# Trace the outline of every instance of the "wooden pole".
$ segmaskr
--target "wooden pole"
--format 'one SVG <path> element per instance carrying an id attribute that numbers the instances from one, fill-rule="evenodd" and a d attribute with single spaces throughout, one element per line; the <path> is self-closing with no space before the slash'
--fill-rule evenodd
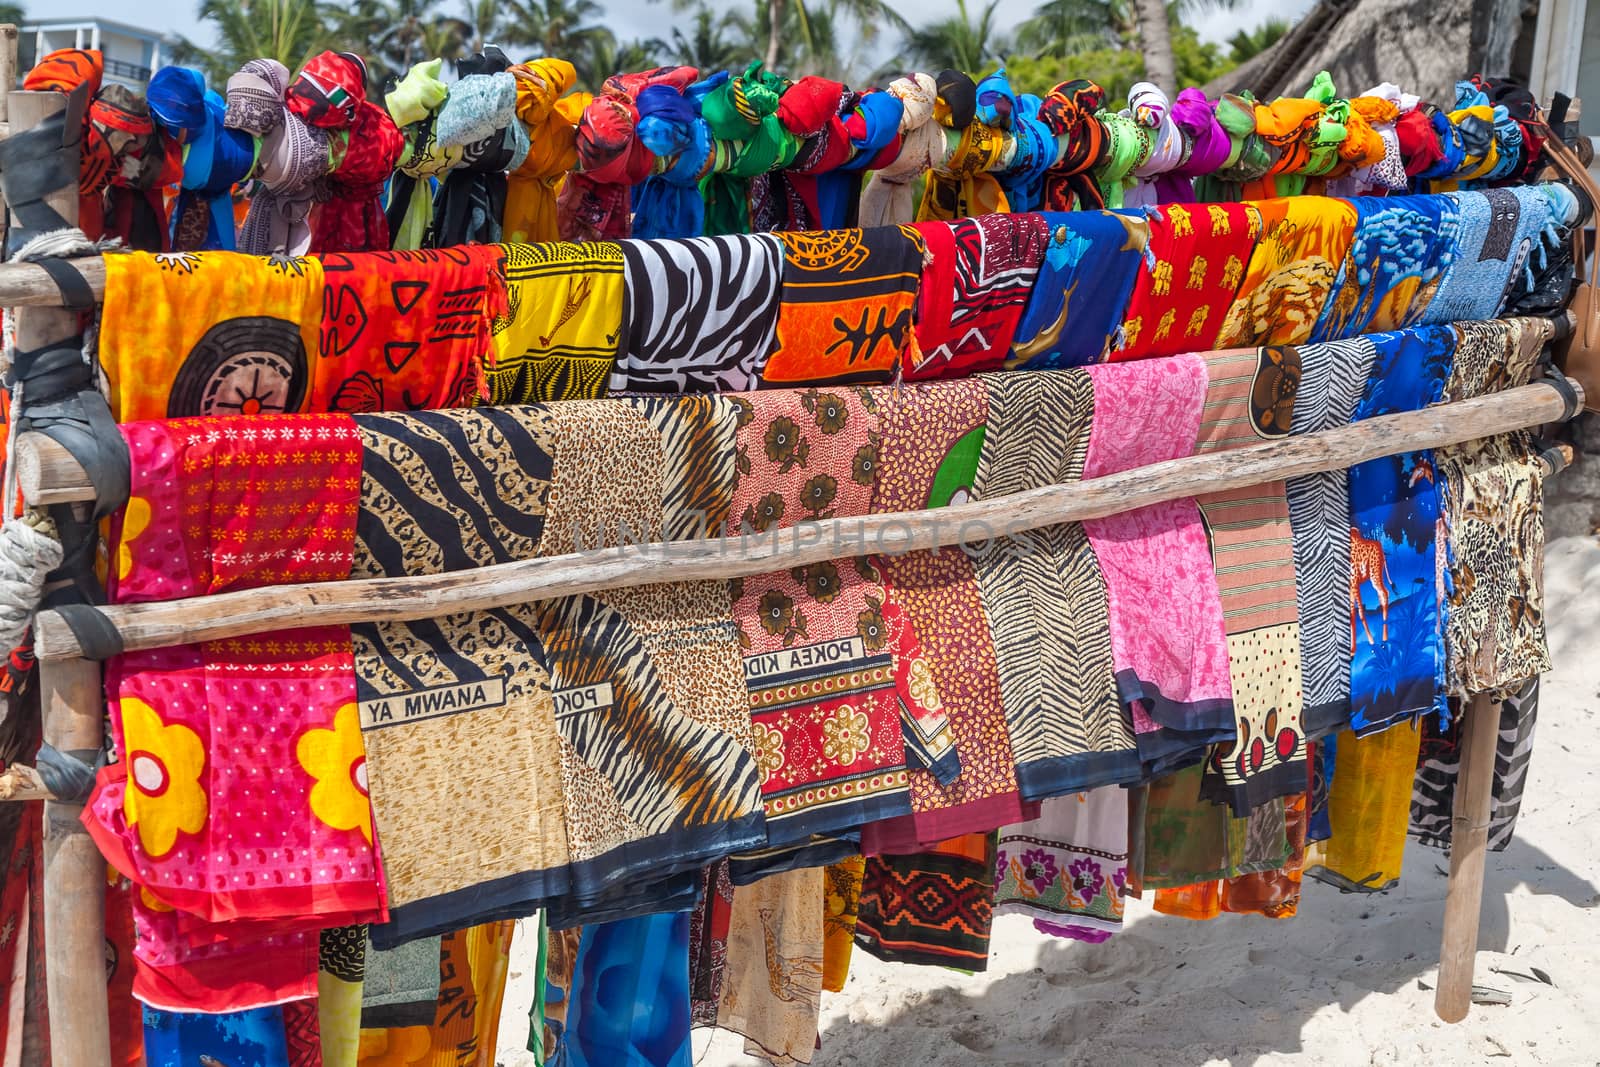
<path id="1" fill-rule="evenodd" d="M 1440 969 L 1435 1001 L 1436 1014 L 1447 1023 L 1461 1022 L 1467 1015 L 1471 1004 L 1474 969 L 1480 919 L 1486 848 L 1492 802 L 1492 788 L 1499 723 L 1496 703 L 1482 694 L 1473 696 L 1462 723 L 1461 762 L 1455 789 L 1452 822 L 1450 868 L 1443 926 Z"/>
<path id="2" fill-rule="evenodd" d="M 60 306 L 61 298 L 59 289 L 43 268 L 33 263 L 18 262 L 14 263 L 0 263 L 0 305 L 8 307 L 21 307 Z M 103 300 L 106 272 L 103 258 L 99 256 L 70 257 L 67 261 L 83 276 L 97 300 Z"/>
<path id="3" fill-rule="evenodd" d="M 105 959 L 105 905 L 106 863 L 80 821 L 83 803 L 50 799 L 44 803 L 44 895 L 45 977 L 54 1067 L 111 1067 Z M 99 665 L 85 660 L 69 660 L 40 666 L 43 740 L 60 752 L 93 756 L 103 745 L 103 703 Z M 16 312 L 17 346 L 25 352 L 78 336 L 81 326 L 80 314 L 58 307 L 30 307 Z M 12 130 L 29 130 L 66 107 L 66 97 L 60 93 L 12 91 L 7 102 Z M 70 224 L 78 219 L 78 195 L 75 183 L 45 198 Z"/>
<path id="4" fill-rule="evenodd" d="M 53 1067 L 111 1067 L 104 917 L 107 865 L 80 820 L 83 803 L 51 800 L 44 803 L 44 914 L 46 977 Z M 45 741 L 60 752 L 96 752 L 103 744 L 101 675 L 98 663 L 80 659 L 39 664 Z"/>
<path id="5" fill-rule="evenodd" d="M 1337 429 L 1169 461 L 1082 482 L 1047 487 L 940 509 L 809 522 L 766 534 L 613 547 L 432 575 L 276 586 L 166 602 L 120 605 L 102 609 L 122 636 L 124 650 L 135 651 L 295 627 L 424 619 L 618 587 L 753 575 L 836 558 L 906 552 L 986 540 L 1054 524 L 1115 514 L 1154 503 L 1335 469 L 1387 455 L 1451 444 L 1561 419 L 1566 402 L 1551 384 L 1540 383 L 1421 411 L 1379 417 Z M 71 630 L 55 612 L 42 612 L 35 623 L 35 654 L 42 660 L 78 657 L 83 652 Z"/>

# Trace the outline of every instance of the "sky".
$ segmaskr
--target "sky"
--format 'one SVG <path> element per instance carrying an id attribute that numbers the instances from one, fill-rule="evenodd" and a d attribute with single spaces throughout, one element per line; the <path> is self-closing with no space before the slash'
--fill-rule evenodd
<path id="1" fill-rule="evenodd" d="M 132 11 L 126 0 L 71 0 L 61 6 L 68 15 L 102 16 L 139 25 L 149 29 L 181 34 L 201 44 L 212 43 L 208 29 L 195 19 L 198 0 L 142 0 Z M 1313 0 L 1240 0 L 1234 11 L 1213 10 L 1190 18 L 1204 39 L 1222 41 L 1241 28 L 1252 28 L 1271 17 L 1297 18 L 1312 6 Z M 666 37 L 674 17 L 671 4 L 663 0 L 601 0 L 607 11 L 606 23 L 622 38 Z M 997 13 L 1000 24 L 1007 27 L 1029 16 L 1039 0 L 1000 0 Z M 916 6 L 928 22 L 956 11 L 956 0 L 925 0 Z M 465 7 L 460 1 L 443 0 L 439 8 L 449 14 L 454 7 Z M 39 0 L 24 0 L 25 9 L 36 13 L 41 6 Z"/>

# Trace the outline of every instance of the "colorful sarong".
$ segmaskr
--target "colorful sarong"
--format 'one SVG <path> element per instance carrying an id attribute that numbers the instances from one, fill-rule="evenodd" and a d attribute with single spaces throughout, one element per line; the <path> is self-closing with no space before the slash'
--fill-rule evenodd
<path id="1" fill-rule="evenodd" d="M 817 1042 L 819 1009 L 824 967 L 824 936 L 822 907 L 822 872 L 814 867 L 779 874 L 735 890 L 728 932 L 728 955 L 716 1025 L 746 1037 L 746 1052 L 778 1065 L 811 1062 Z"/>
<path id="2" fill-rule="evenodd" d="M 1120 787 L 1103 787 L 1091 791 L 1048 798 L 1042 803 L 1040 818 L 1001 829 L 997 840 L 995 913 L 1029 915 L 1040 932 L 1097 944 L 1121 929 L 1128 870 L 1129 793 Z"/>
<path id="3" fill-rule="evenodd" d="M 438 971 L 440 977 L 437 1002 L 427 1024 L 361 1030 L 357 1067 L 494 1067 L 496 1043 L 515 923 L 507 921 L 486 924 L 446 934 L 439 942 Z"/>
<path id="4" fill-rule="evenodd" d="M 1435 293 L 1456 257 L 1460 217 L 1457 202 L 1442 195 L 1382 198 L 1358 198 L 1352 201 L 1359 215 L 1355 233 L 1332 294 L 1310 338 L 1315 341 L 1340 339 L 1362 333 L 1395 330 L 1424 321 Z"/>
<path id="5" fill-rule="evenodd" d="M 1297 344 L 1309 340 L 1334 287 L 1335 277 L 1349 252 L 1358 214 L 1347 200 L 1308 196 L 1259 201 L 1252 205 L 1261 217 L 1262 232 L 1250 257 L 1239 292 L 1211 347 L 1225 349 L 1254 344 Z"/>
<path id="6" fill-rule="evenodd" d="M 1237 736 L 1211 753 L 1206 789 L 1211 798 L 1229 803 L 1234 815 L 1242 815 L 1267 800 L 1305 791 L 1307 775 L 1302 724 L 1303 698 L 1300 641 L 1291 528 L 1284 481 L 1278 480 L 1197 498 L 1208 535 L 1226 629 Z M 1214 353 L 1204 357 L 1209 382 L 1195 453 L 1235 448 L 1289 436 L 1301 374 L 1298 349 L 1286 345 Z"/>
<path id="7" fill-rule="evenodd" d="M 1150 240 L 1149 225 L 1142 212 L 1041 212 L 1050 236 L 1036 279 L 1013 337 L 1011 353 L 1005 362 L 1006 369 L 1048 370 L 1103 362 L 1112 347 Z"/>
<path id="8" fill-rule="evenodd" d="M 970 834 L 944 841 L 919 854 L 867 857 L 855 937 L 857 944 L 872 955 L 886 961 L 945 966 L 975 973 L 986 969 L 995 895 L 995 834 Z"/>
<path id="9" fill-rule="evenodd" d="M 1205 348 L 1219 331 L 1240 287 L 1263 223 L 1253 204 L 1170 205 L 1146 209 L 1150 235 L 1143 268 L 1138 274 L 1111 360 L 1118 361 L 1168 355 Z"/>
<path id="10" fill-rule="evenodd" d="M 324 290 L 323 264 L 315 258 L 250 256 L 224 252 L 181 252 L 158 254 L 139 253 L 105 256 L 106 290 L 99 333 L 99 362 L 106 375 L 111 412 L 121 422 L 205 415 L 287 413 L 306 411 L 317 370 Z"/>
<path id="11" fill-rule="evenodd" d="M 1488 847 L 1498 852 L 1511 843 L 1528 774 L 1538 708 L 1539 680 L 1536 676 L 1502 699 L 1492 700 L 1490 713 L 1498 715 Z M 1455 792 L 1460 775 L 1460 705 L 1454 697 L 1450 726 L 1440 730 L 1435 719 L 1425 719 L 1419 761 L 1410 808 L 1410 834 L 1422 844 L 1448 850 L 1452 841 Z"/>
<path id="12" fill-rule="evenodd" d="M 551 1061 L 568 1067 L 688 1067 L 691 1063 L 688 968 L 689 913 L 677 912 L 585 926 L 579 938 L 563 1028 Z"/>
<path id="13" fill-rule="evenodd" d="M 784 246 L 773 235 L 760 234 L 668 241 L 627 240 L 620 242 L 625 264 L 625 305 L 622 340 L 610 383 L 611 392 L 693 393 L 746 391 L 756 387 L 759 370 L 774 347 L 779 305 L 780 273 Z"/>
<path id="14" fill-rule="evenodd" d="M 1036 213 L 965 218 L 950 222 L 920 223 L 915 227 L 928 247 L 911 344 L 901 372 L 906 381 L 955 378 L 1001 368 L 1010 352 L 1013 336 L 1031 294 L 1050 239 L 1046 221 Z"/>
<path id="15" fill-rule="evenodd" d="M 350 255 L 331 253 L 322 256 L 324 287 L 320 350 L 308 402 L 308 410 L 360 412 L 431 409 L 472 406 L 482 393 L 484 369 L 490 359 L 490 318 L 505 306 L 505 290 L 499 267 L 501 252 L 496 246 L 463 246 L 452 248 Z"/>
<path id="16" fill-rule="evenodd" d="M 887 382 L 891 378 L 911 335 L 914 305 L 922 270 L 923 242 L 914 227 L 887 227 L 778 235 L 784 246 L 781 301 L 776 331 L 776 347 L 761 370 L 762 383 L 776 386 L 805 383 Z"/>
<path id="17" fill-rule="evenodd" d="M 1350 892 L 1380 892 L 1394 886 L 1400 877 L 1420 745 L 1420 732 L 1417 723 L 1404 722 L 1380 733 L 1360 737 L 1345 730 L 1336 736 L 1335 769 L 1331 777 L 1327 813 L 1332 837 L 1311 847 L 1305 873 Z"/>
<path id="18" fill-rule="evenodd" d="M 1443 195 L 1456 203 L 1459 216 L 1459 249 L 1419 322 L 1439 324 L 1461 320 L 1489 320 L 1506 310 L 1512 293 L 1528 289 L 1526 276 L 1542 265 L 1548 247 L 1562 240 L 1560 221 L 1548 192 L 1541 186 L 1520 186 L 1469 192 L 1448 193 Z"/>
<path id="19" fill-rule="evenodd" d="M 620 247 L 613 242 L 555 243 L 502 246 L 508 309 L 492 321 L 493 360 L 487 373 L 490 402 L 496 405 L 602 397 L 614 367 L 623 325 L 624 261 Z"/>

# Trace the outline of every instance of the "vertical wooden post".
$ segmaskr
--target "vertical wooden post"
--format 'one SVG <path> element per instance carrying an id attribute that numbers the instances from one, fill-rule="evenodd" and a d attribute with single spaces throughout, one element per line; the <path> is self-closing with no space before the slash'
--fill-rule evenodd
<path id="1" fill-rule="evenodd" d="M 1499 720 L 1497 703 L 1482 694 L 1473 696 L 1462 723 L 1461 760 L 1455 789 L 1452 822 L 1450 867 L 1442 937 L 1440 970 L 1435 1001 L 1436 1014 L 1447 1023 L 1463 1021 L 1470 1009 L 1479 924 Z"/>
<path id="2" fill-rule="evenodd" d="M 44 837 L 44 916 L 47 986 L 53 1067 L 111 1067 L 105 940 L 106 862 L 80 821 L 82 802 L 46 801 Z M 82 659 L 39 663 L 45 741 L 61 752 L 98 750 L 103 742 L 101 672 L 99 663 Z"/>
<path id="3" fill-rule="evenodd" d="M 46 801 L 44 808 L 44 896 L 45 972 L 53 1067 L 111 1067 L 105 955 L 105 909 L 106 863 L 79 820 L 84 806 L 80 802 Z M 101 675 L 99 663 L 81 659 L 39 663 L 43 740 L 61 753 L 97 752 L 103 744 Z M 16 344 L 26 352 L 79 335 L 80 315 L 65 309 L 39 307 L 16 310 Z M 8 116 L 12 132 L 30 129 L 66 107 L 65 95 L 52 92 L 8 91 Z M 47 196 L 47 201 L 71 224 L 79 219 L 76 183 Z"/>

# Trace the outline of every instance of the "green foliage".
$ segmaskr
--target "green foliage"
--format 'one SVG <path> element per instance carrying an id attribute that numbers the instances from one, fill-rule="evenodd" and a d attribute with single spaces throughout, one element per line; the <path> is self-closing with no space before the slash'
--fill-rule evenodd
<path id="1" fill-rule="evenodd" d="M 1083 50 L 1068 55 L 1014 56 L 1005 64 L 1013 86 L 1019 92 L 1045 93 L 1060 82 L 1079 78 L 1095 81 L 1108 91 L 1108 107 L 1115 109 L 1125 106 L 1128 90 L 1145 76 L 1143 57 L 1130 33 L 1123 46 Z M 1202 41 L 1192 27 L 1177 23 L 1172 26 L 1172 41 L 1180 87 L 1204 85 L 1237 64 L 1216 44 Z"/>
<path id="2" fill-rule="evenodd" d="M 911 30 L 906 34 L 903 55 L 913 68 L 929 71 L 951 68 L 979 77 L 1003 60 L 1010 47 L 997 25 L 995 15 L 999 0 L 990 0 L 974 17 L 965 0 L 957 0 L 957 14 Z"/>
<path id="3" fill-rule="evenodd" d="M 1234 65 L 1239 65 L 1264 51 L 1279 40 L 1288 32 L 1290 25 L 1285 19 L 1271 18 L 1252 30 L 1240 30 L 1228 39 L 1229 55 Z"/>
<path id="4" fill-rule="evenodd" d="M 26 20 L 25 11 L 22 5 L 13 3 L 0 3 L 0 24 L 11 24 L 19 26 Z"/>
<path id="5" fill-rule="evenodd" d="M 202 0 L 198 9 L 199 21 L 213 23 L 218 43 L 215 47 L 203 47 L 181 37 L 174 53 L 177 62 L 197 67 L 204 73 L 210 86 L 220 91 L 227 78 L 249 59 L 261 57 L 277 59 L 294 72 L 309 58 L 340 40 L 330 18 L 330 10 L 314 0 Z"/>

